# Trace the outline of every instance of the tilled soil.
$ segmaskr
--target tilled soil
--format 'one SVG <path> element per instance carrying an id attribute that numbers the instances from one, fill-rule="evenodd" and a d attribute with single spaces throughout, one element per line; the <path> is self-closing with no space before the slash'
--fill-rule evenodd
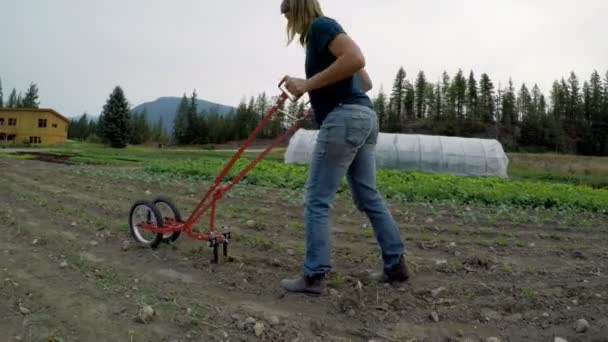
<path id="1" fill-rule="evenodd" d="M 368 281 L 368 274 L 381 266 L 377 245 L 365 216 L 355 210 L 347 193 L 340 194 L 332 211 L 334 268 L 325 293 L 319 297 L 284 294 L 278 286 L 281 278 L 299 274 L 304 251 L 302 192 L 242 185 L 234 189 L 219 203 L 218 223 L 234 232 L 228 259 L 222 257 L 219 265 L 210 265 L 211 249 L 205 244 L 183 237 L 154 251 L 135 245 L 128 230 L 128 214 L 133 201 L 164 195 L 174 198 L 186 218 L 209 183 L 150 175 L 136 167 L 73 165 L 32 160 L 0 159 L 0 234 L 0 337 L 1 341 L 453 341 L 483 341 L 492 336 L 504 341 L 553 341 L 556 336 L 572 341 L 608 341 L 608 217 L 599 214 L 500 207 L 482 207 L 461 205 L 388 202 L 406 240 L 408 264 L 414 274 L 409 285 L 398 289 Z M 145 306 L 152 306 L 154 315 L 143 320 L 139 311 Z M 576 322 L 584 318 L 588 324 L 584 332 L 576 332 Z"/>

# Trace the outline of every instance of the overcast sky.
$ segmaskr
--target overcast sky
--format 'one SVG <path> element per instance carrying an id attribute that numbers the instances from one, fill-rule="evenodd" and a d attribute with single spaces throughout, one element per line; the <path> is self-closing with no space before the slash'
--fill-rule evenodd
<path id="1" fill-rule="evenodd" d="M 121 85 L 133 106 L 163 96 L 179 96 L 196 88 L 200 98 L 236 106 L 242 98 L 265 91 L 270 95 L 277 95 L 275 84 L 284 75 L 303 76 L 304 51 L 297 45 L 286 47 L 285 20 L 279 11 L 280 0 L 127 0 L 86 1 L 82 0 L 0 0 L 0 72 L 6 100 L 12 87 L 25 91 L 31 82 L 39 84 L 41 106 L 53 108 L 70 117 L 86 112 L 98 114 L 114 86 Z M 548 95 L 551 83 L 573 70 L 584 80 L 596 68 L 603 76 L 608 68 L 608 46 L 606 42 L 608 6 L 607 0 L 417 0 L 321 0 L 326 15 L 336 18 L 363 49 L 375 88 L 371 94 L 376 94 L 382 84 L 388 92 L 399 66 L 403 66 L 412 80 L 420 69 L 425 71 L 429 80 L 436 81 L 444 69 L 452 76 L 461 67 L 467 75 L 472 68 L 478 75 L 487 72 L 497 86 L 500 81 L 504 85 L 510 76 L 518 86 L 522 83 L 538 83 L 544 93 Z"/>

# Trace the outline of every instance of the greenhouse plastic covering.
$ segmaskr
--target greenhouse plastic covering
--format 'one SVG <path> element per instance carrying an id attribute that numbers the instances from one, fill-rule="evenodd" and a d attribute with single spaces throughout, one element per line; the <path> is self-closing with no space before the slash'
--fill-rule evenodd
<path id="1" fill-rule="evenodd" d="M 490 176 L 507 177 L 508 159 L 500 143 L 496 140 L 438 136 L 379 133 L 376 149 L 377 168 L 406 170 L 467 176 Z M 300 129 L 292 137 L 285 155 L 285 163 L 307 164 L 310 162 L 318 131 Z"/>

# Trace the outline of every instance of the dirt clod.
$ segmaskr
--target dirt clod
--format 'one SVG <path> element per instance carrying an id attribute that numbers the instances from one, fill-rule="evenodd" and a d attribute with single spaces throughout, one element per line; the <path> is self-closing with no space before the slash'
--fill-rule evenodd
<path id="1" fill-rule="evenodd" d="M 577 333 L 582 333 L 586 332 L 589 328 L 590 326 L 587 320 L 585 319 L 580 319 L 576 322 L 575 327 L 575 329 Z"/>
<path id="2" fill-rule="evenodd" d="M 256 336 L 259 337 L 264 333 L 265 327 L 263 323 L 257 322 L 255 324 L 253 329 Z"/>
<path id="3" fill-rule="evenodd" d="M 131 242 L 128 240 L 123 240 L 122 245 L 121 247 L 122 251 L 126 251 L 130 249 L 131 245 Z"/>
<path id="4" fill-rule="evenodd" d="M 25 307 L 20 305 L 19 308 L 20 313 L 24 315 L 26 315 L 30 314 L 30 310 L 29 309 Z"/>
<path id="5" fill-rule="evenodd" d="M 481 314 L 482 318 L 488 321 L 494 320 L 494 321 L 502 319 L 502 315 L 499 313 L 495 311 L 490 309 L 485 308 L 481 310 Z"/>
<path id="6" fill-rule="evenodd" d="M 146 306 L 141 307 L 138 314 L 137 321 L 144 324 L 151 322 L 156 314 L 155 310 L 150 306 L 148 305 L 144 305 Z"/>
<path id="7" fill-rule="evenodd" d="M 430 314 L 430 319 L 434 322 L 436 323 L 440 321 L 439 315 L 436 311 L 432 311 Z"/>
<path id="8" fill-rule="evenodd" d="M 438 297 L 441 293 L 445 291 L 447 289 L 444 287 L 441 287 L 434 289 L 430 291 L 432 296 L 434 297 Z"/>
<path id="9" fill-rule="evenodd" d="M 279 324 L 280 322 L 279 318 L 275 315 L 269 317 L 268 321 L 271 326 L 275 326 Z"/>

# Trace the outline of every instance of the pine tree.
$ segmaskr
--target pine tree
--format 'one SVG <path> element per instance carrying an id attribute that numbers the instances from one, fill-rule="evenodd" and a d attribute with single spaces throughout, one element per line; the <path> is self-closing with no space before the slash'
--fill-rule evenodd
<path id="1" fill-rule="evenodd" d="M 39 98 L 37 85 L 33 83 L 31 83 L 25 96 L 23 99 L 22 106 L 24 108 L 38 108 L 39 104 L 38 99 Z"/>
<path id="2" fill-rule="evenodd" d="M 427 115 L 424 117 L 428 119 L 431 118 L 435 118 L 437 114 L 437 110 L 434 106 L 435 98 L 436 100 L 435 93 L 435 86 L 431 83 L 426 83 L 426 89 L 424 97 L 425 97 L 425 105 L 427 109 Z"/>
<path id="3" fill-rule="evenodd" d="M 441 86 L 441 83 L 438 81 L 435 87 L 435 95 L 433 103 L 433 110 L 435 115 L 434 115 L 433 119 L 438 120 L 440 120 L 442 116 L 443 104 L 443 100 L 442 96 L 443 90 Z"/>
<path id="4" fill-rule="evenodd" d="M 68 126 L 67 138 L 70 139 L 75 139 L 76 137 L 76 131 L 77 123 L 74 119 L 70 119 Z"/>
<path id="5" fill-rule="evenodd" d="M 152 139 L 156 142 L 161 142 L 161 138 L 163 134 L 164 130 L 163 123 L 163 119 L 162 114 L 159 118 L 152 131 Z"/>
<path id="6" fill-rule="evenodd" d="M 603 90 L 603 106 L 602 112 L 604 117 L 604 121 L 608 123 L 608 113 L 608 71 L 607 71 L 605 76 Z"/>
<path id="7" fill-rule="evenodd" d="M 0 108 L 3 108 L 4 104 L 3 96 L 2 83 L 2 82 L 0 77 Z"/>
<path id="8" fill-rule="evenodd" d="M 385 96 L 382 86 L 379 92 L 373 103 L 375 111 L 377 113 L 380 131 L 385 132 L 388 130 L 387 123 L 388 120 L 387 115 L 387 105 L 386 94 Z"/>
<path id="9" fill-rule="evenodd" d="M 255 100 L 253 96 L 251 96 L 247 107 L 247 138 L 252 133 L 259 123 L 259 119 L 255 109 L 256 108 L 255 104 Z M 293 113 L 289 112 L 292 116 L 298 115 L 296 114 L 297 108 L 297 102 L 291 102 L 295 106 L 290 109 Z M 282 121 L 281 129 L 285 124 L 286 121 Z"/>
<path id="10" fill-rule="evenodd" d="M 87 139 L 89 139 L 92 137 L 94 137 L 97 130 L 97 124 L 92 118 L 89 122 L 88 129 L 89 135 L 88 133 Z"/>
<path id="11" fill-rule="evenodd" d="M 21 92 L 19 92 L 17 96 L 16 103 L 16 108 L 23 108 L 23 97 Z"/>
<path id="12" fill-rule="evenodd" d="M 589 83 L 590 82 L 585 81 L 583 85 L 582 94 L 582 116 L 585 123 L 590 123 L 591 121 L 591 101 L 592 103 L 591 96 L 591 87 Z"/>
<path id="13" fill-rule="evenodd" d="M 442 90 L 441 96 L 443 100 L 442 103 L 441 115 L 443 119 L 447 119 L 452 117 L 454 112 L 454 104 L 451 100 L 450 91 L 451 85 L 450 78 L 447 72 L 445 70 L 442 75 L 441 86 L 441 92 Z"/>
<path id="14" fill-rule="evenodd" d="M 255 107 L 254 111 L 255 119 L 259 123 L 267 113 L 268 107 L 269 106 L 266 94 L 265 92 L 258 96 L 255 103 Z M 267 126 L 264 126 L 260 135 L 260 137 L 267 138 L 269 137 L 269 131 Z"/>
<path id="15" fill-rule="evenodd" d="M 537 98 L 533 98 L 528 89 L 525 83 L 523 83 L 517 98 L 517 106 L 519 118 L 521 122 L 521 131 L 520 144 L 525 145 L 537 145 L 538 143 L 536 136 L 538 135 L 540 128 L 536 113 L 536 106 L 533 102 L 540 100 Z"/>
<path id="16" fill-rule="evenodd" d="M 425 75 L 423 71 L 420 71 L 417 78 L 415 85 L 415 95 L 416 117 L 417 119 L 421 119 L 426 117 L 427 105 L 426 100 L 427 102 L 427 83 Z"/>
<path id="17" fill-rule="evenodd" d="M 545 141 L 556 151 L 564 151 L 565 135 L 563 123 L 566 117 L 568 90 L 563 78 L 561 82 L 555 81 L 553 84 L 550 96 L 551 96 L 551 105 L 552 103 L 551 114 L 547 120 L 545 135 Z"/>
<path id="18" fill-rule="evenodd" d="M 89 135 L 89 131 L 88 118 L 86 111 L 80 118 L 77 123 L 77 126 L 75 135 L 75 139 L 81 140 L 81 141 L 86 139 Z"/>
<path id="19" fill-rule="evenodd" d="M 117 86 L 109 97 L 106 104 L 104 105 L 102 114 L 104 119 L 103 130 L 103 136 L 110 144 L 114 148 L 125 148 L 131 135 L 130 120 L 130 106 L 121 87 Z"/>
<path id="20" fill-rule="evenodd" d="M 566 119 L 568 92 L 567 85 L 566 87 L 565 82 L 562 78 L 562 82 L 555 81 L 552 86 L 551 97 L 552 108 L 551 112 L 556 121 L 560 123 Z"/>
<path id="21" fill-rule="evenodd" d="M 186 144 L 198 144 L 202 143 L 203 137 L 199 134 L 201 129 L 199 119 L 197 108 L 197 94 L 195 89 L 191 95 L 187 115 L 187 130 L 186 134 L 187 138 Z"/>
<path id="22" fill-rule="evenodd" d="M 17 106 L 17 93 L 15 88 L 13 88 L 12 91 L 9 96 L 9 99 L 6 106 L 8 108 L 16 108 Z"/>
<path id="23" fill-rule="evenodd" d="M 509 85 L 504 94 L 502 101 L 502 123 L 505 128 L 510 133 L 512 133 L 513 126 L 517 124 L 516 99 L 515 92 L 511 78 L 509 81 Z"/>
<path id="24" fill-rule="evenodd" d="M 99 137 L 102 142 L 107 143 L 108 143 L 107 139 L 106 139 L 104 134 L 105 130 L 105 125 L 106 119 L 105 121 L 105 116 L 102 111 L 99 117 L 97 125 L 96 135 Z"/>
<path id="25" fill-rule="evenodd" d="M 459 70 L 452 82 L 450 96 L 451 101 L 454 105 L 455 113 L 459 119 L 464 117 L 464 107 L 466 99 L 466 81 L 463 75 L 462 70 Z"/>
<path id="26" fill-rule="evenodd" d="M 603 88 L 603 102 L 601 118 L 597 121 L 602 124 L 598 128 L 599 136 L 603 137 L 603 138 L 598 149 L 602 155 L 608 155 L 608 70 L 605 76 Z"/>
<path id="27" fill-rule="evenodd" d="M 187 144 L 188 132 L 188 120 L 189 104 L 188 99 L 184 93 L 177 111 L 174 122 L 173 138 L 177 144 L 181 144 L 182 145 Z"/>
<path id="28" fill-rule="evenodd" d="M 405 98 L 405 91 L 406 73 L 402 66 L 396 75 L 390 99 L 389 112 L 388 117 L 387 128 L 388 132 L 396 132 L 400 129 L 401 125 L 401 118 L 403 114 L 403 105 Z"/>
<path id="29" fill-rule="evenodd" d="M 410 82 L 406 80 L 405 85 L 405 94 L 403 106 L 404 115 L 406 120 L 413 121 L 416 119 L 415 108 L 415 91 L 414 87 Z M 402 124 L 399 132 L 403 132 L 404 127 Z"/>
<path id="30" fill-rule="evenodd" d="M 603 89 L 600 75 L 595 69 L 591 76 L 590 80 L 589 89 L 590 93 L 589 102 L 589 114 L 588 121 L 594 122 L 601 121 L 602 105 Z"/>
<path id="31" fill-rule="evenodd" d="M 532 97 L 525 83 L 523 83 L 518 95 L 517 100 L 518 120 L 516 121 L 522 120 L 520 121 L 529 120 L 534 114 L 534 109 L 532 103 Z"/>
<path id="32" fill-rule="evenodd" d="M 473 71 L 471 70 L 468 80 L 466 97 L 467 99 L 467 116 L 469 119 L 473 119 L 477 120 L 481 118 L 479 117 L 478 102 L 478 93 L 477 82 L 474 75 Z"/>
<path id="33" fill-rule="evenodd" d="M 598 155 L 603 155 L 608 154 L 607 146 L 608 142 L 608 88 L 608 72 L 606 76 L 606 86 L 602 85 L 601 77 L 595 69 L 590 78 L 589 91 L 589 102 L 587 105 L 587 100 L 585 101 L 589 120 L 591 140 L 590 144 L 590 153 Z M 605 101 L 607 105 L 603 105 Z"/>
<path id="34" fill-rule="evenodd" d="M 235 125 L 235 136 L 232 138 L 236 140 L 241 140 L 246 138 L 247 134 L 247 105 L 244 98 L 240 103 L 236 110 Z M 277 112 L 273 117 L 271 126 L 272 128 L 271 137 L 275 137 L 280 129 L 280 125 L 283 117 L 281 113 Z"/>
<path id="35" fill-rule="evenodd" d="M 139 145 L 151 140 L 151 131 L 149 125 L 147 121 L 147 111 L 145 108 L 140 112 L 135 112 L 131 113 L 131 121 L 132 133 L 130 137 L 130 144 L 135 145 Z"/>

